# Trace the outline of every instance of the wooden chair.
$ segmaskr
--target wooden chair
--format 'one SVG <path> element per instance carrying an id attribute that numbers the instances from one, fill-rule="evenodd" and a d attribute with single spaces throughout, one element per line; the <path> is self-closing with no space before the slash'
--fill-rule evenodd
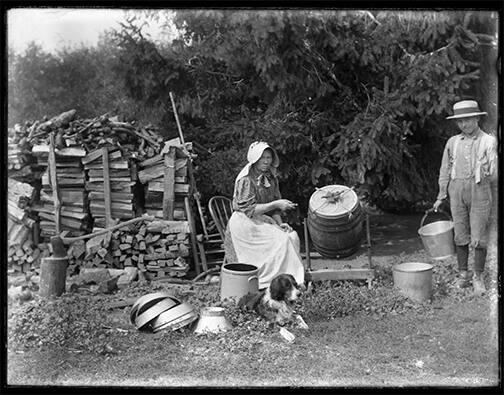
<path id="1" fill-rule="evenodd" d="M 212 224 L 207 229 L 212 229 L 208 234 L 196 236 L 201 259 L 201 268 L 204 273 L 214 269 L 208 267 L 215 265 L 218 267 L 227 262 L 225 250 L 225 236 L 227 223 L 233 211 L 231 199 L 224 196 L 213 196 L 208 203 L 208 210 L 212 219 Z M 229 247 L 228 250 L 233 251 L 231 259 L 234 254 L 234 249 Z"/>
<path id="2" fill-rule="evenodd" d="M 209 200 L 208 205 L 209 211 L 212 218 L 216 226 L 222 240 L 224 242 L 227 223 L 233 212 L 232 205 L 232 201 L 230 198 L 223 196 L 214 196 Z"/>

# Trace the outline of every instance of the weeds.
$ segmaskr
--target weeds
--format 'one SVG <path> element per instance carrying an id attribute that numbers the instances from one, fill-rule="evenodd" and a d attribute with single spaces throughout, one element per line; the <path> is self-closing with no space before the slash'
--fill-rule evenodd
<path id="1" fill-rule="evenodd" d="M 243 311 L 232 303 L 220 301 L 219 286 L 196 286 L 191 289 L 171 288 L 169 284 L 158 283 L 142 284 L 137 283 L 127 288 L 114 296 L 99 296 L 72 294 L 64 294 L 61 298 L 47 300 L 38 298 L 9 310 L 8 326 L 9 348 L 40 348 L 57 346 L 91 352 L 120 349 L 124 337 L 147 336 L 152 335 L 138 332 L 129 321 L 129 309 L 125 309 L 121 317 L 121 325 L 129 330 L 116 331 L 117 323 L 112 320 L 106 305 L 112 297 L 139 297 L 151 292 L 166 291 L 195 307 L 198 312 L 204 307 L 213 306 L 225 306 L 225 313 L 234 328 L 228 332 L 215 335 L 210 334 L 196 336 L 189 327 L 174 331 L 165 330 L 155 334 L 165 341 L 186 339 L 192 336 L 197 341 L 214 339 L 220 349 L 231 352 L 253 349 L 261 340 L 262 336 L 273 333 L 275 327 L 260 317 L 255 312 Z M 471 290 L 459 290 L 454 287 L 455 271 L 451 262 L 434 266 L 432 299 L 423 303 L 416 303 L 401 294 L 393 287 L 392 274 L 392 266 L 376 267 L 373 287 L 369 288 L 358 281 L 323 282 L 315 283 L 313 292 L 304 294 L 295 309 L 307 322 L 326 321 L 345 316 L 358 315 L 367 315 L 376 319 L 389 315 L 403 314 L 408 311 L 414 310 L 420 314 L 427 313 L 433 309 L 433 303 L 448 297 L 459 299 L 471 297 Z"/>

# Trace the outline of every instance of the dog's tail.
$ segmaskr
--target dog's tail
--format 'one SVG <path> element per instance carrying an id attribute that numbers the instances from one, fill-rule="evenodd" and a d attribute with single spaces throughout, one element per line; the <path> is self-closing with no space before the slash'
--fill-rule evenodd
<path id="1" fill-rule="evenodd" d="M 264 293 L 265 292 L 260 292 L 258 293 L 247 293 L 249 294 L 243 296 L 239 299 L 238 306 L 239 307 L 243 310 L 254 310 L 255 307 L 259 304 Z"/>

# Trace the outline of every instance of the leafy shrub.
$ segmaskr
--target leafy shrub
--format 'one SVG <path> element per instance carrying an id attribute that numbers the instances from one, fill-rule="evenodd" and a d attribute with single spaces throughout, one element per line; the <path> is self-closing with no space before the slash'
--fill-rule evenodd
<path id="1" fill-rule="evenodd" d="M 226 10 L 177 10 L 173 19 L 170 12 L 147 12 L 159 20 L 165 14 L 167 26 L 177 25 L 178 34 L 173 41 L 155 42 L 142 32 L 142 24 L 134 18 L 128 19 L 119 30 L 107 35 L 96 49 L 64 49 L 56 55 L 47 54 L 35 45 L 19 56 L 9 51 L 9 124 L 55 115 L 74 106 L 82 116 L 96 116 L 98 112 L 111 112 L 158 126 L 167 138 L 177 137 L 178 133 L 168 94 L 173 91 L 186 140 L 198 143 L 198 180 L 204 203 L 216 193 L 230 195 L 234 178 L 244 162 L 246 148 L 251 141 L 262 138 L 278 149 L 282 161 L 280 172 L 282 194 L 300 203 L 304 211 L 315 187 L 336 183 L 355 187 L 361 196 L 367 195 L 372 203 L 386 209 L 399 210 L 414 207 L 416 203 L 433 200 L 437 188 L 436 179 L 444 143 L 454 130 L 444 119 L 454 101 L 469 95 L 477 99 L 489 114 L 495 114 L 495 108 L 485 108 L 497 100 L 490 90 L 480 87 L 490 85 L 487 75 L 482 75 L 480 62 L 491 64 L 490 52 L 481 50 L 493 42 L 497 25 L 491 12 L 457 11 L 433 11 L 281 10 L 265 11 Z"/>

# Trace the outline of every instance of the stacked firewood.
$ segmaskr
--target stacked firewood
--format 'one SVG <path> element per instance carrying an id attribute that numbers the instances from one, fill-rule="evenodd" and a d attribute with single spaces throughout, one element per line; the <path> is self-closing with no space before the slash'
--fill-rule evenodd
<path id="1" fill-rule="evenodd" d="M 138 211 L 135 194 L 138 195 L 136 184 L 136 162 L 152 157 L 160 152 L 163 138 L 153 126 L 138 127 L 134 123 L 120 122 L 117 117 L 110 117 L 106 114 L 92 119 L 76 119 L 76 110 L 70 110 L 50 119 L 35 123 L 26 130 L 27 138 L 34 145 L 32 151 L 38 165 L 47 172 L 42 176 L 43 192 L 39 203 L 36 207 L 41 218 L 41 235 L 45 237 L 53 235 L 55 231 L 55 218 L 52 192 L 47 171 L 48 141 L 51 133 L 55 134 L 55 141 L 58 187 L 60 200 L 63 204 L 60 214 L 61 229 L 71 231 L 70 236 L 76 236 L 88 232 L 93 219 L 95 227 L 102 228 L 106 226 L 104 175 L 102 159 L 102 147 L 108 150 L 111 209 L 111 217 L 123 220 L 135 217 Z"/>
<path id="2" fill-rule="evenodd" d="M 78 236 L 87 233 L 89 226 L 89 219 L 86 196 L 84 188 L 85 176 L 81 161 L 86 154 L 85 150 L 79 147 L 68 147 L 55 150 L 56 164 L 55 164 L 58 193 L 60 204 L 60 230 L 69 230 L 69 236 Z M 55 202 L 50 177 L 50 170 L 48 162 L 49 152 L 49 146 L 44 144 L 33 146 L 32 153 L 37 159 L 38 165 L 45 170 L 42 176 L 42 187 L 39 200 L 32 208 L 40 216 L 40 236 L 47 238 L 56 234 Z"/>
<path id="3" fill-rule="evenodd" d="M 135 197 L 136 173 L 136 163 L 124 155 L 120 149 L 110 146 L 97 149 L 87 155 L 82 161 L 87 174 L 86 189 L 88 193 L 91 214 L 94 220 L 94 228 L 106 228 L 106 194 L 110 199 L 110 218 L 123 220 L 130 219 L 136 216 L 137 210 Z M 105 176 L 109 181 L 110 191 L 105 190 Z M 104 166 L 103 157 L 103 150 L 106 150 L 106 166 Z"/>
<path id="4" fill-rule="evenodd" d="M 135 123 L 120 122 L 117 117 L 110 117 L 106 114 L 92 119 L 78 119 L 71 122 L 68 128 L 61 137 L 68 143 L 73 143 L 81 145 L 88 153 L 92 152 L 103 146 L 107 146 L 120 147 L 125 154 L 127 153 L 129 157 L 142 160 L 152 157 L 159 153 L 162 144 L 163 138 L 155 127 L 149 125 L 141 127 L 134 124 Z"/>
<path id="5" fill-rule="evenodd" d="M 27 183 L 23 183 L 10 178 L 8 178 L 8 204 L 9 212 L 17 216 L 17 217 L 26 215 L 26 209 L 32 205 L 35 198 L 35 189 L 31 185 Z"/>
<path id="6" fill-rule="evenodd" d="M 136 267 L 149 279 L 167 277 L 182 277 L 188 272 L 189 266 L 186 261 L 189 254 L 189 226 L 187 221 L 172 221 L 156 220 L 149 223 L 138 222 L 137 224 L 127 226 L 106 234 L 97 236 L 89 240 L 86 244 L 86 252 L 82 266 L 89 268 L 113 268 L 122 269 L 126 267 Z"/>
<path id="7" fill-rule="evenodd" d="M 192 149 L 192 143 L 185 143 L 185 150 L 182 150 L 178 138 L 166 142 L 162 152 L 155 156 L 141 162 L 139 166 L 138 178 L 140 183 L 144 185 L 144 205 L 147 214 L 151 215 L 157 218 L 163 219 L 163 199 L 165 191 L 165 171 L 170 165 L 165 162 L 165 156 L 170 148 L 174 146 L 174 157 L 173 164 L 174 168 L 173 179 L 167 182 L 174 184 L 173 220 L 186 220 L 184 197 L 188 195 L 190 189 L 188 181 L 188 162 Z"/>
<path id="8" fill-rule="evenodd" d="M 28 183 L 33 182 L 39 178 L 40 178 L 40 173 L 36 167 L 36 163 L 31 154 L 31 145 L 28 138 L 29 131 L 27 127 L 22 127 L 17 123 L 14 128 L 8 128 L 8 156 L 7 160 L 8 174 L 9 178 Z"/>
<path id="9" fill-rule="evenodd" d="M 56 133 L 55 143 L 57 148 L 73 147 L 77 146 L 83 148 L 88 154 L 103 146 L 113 146 L 121 148 L 123 152 L 136 159 L 143 160 L 158 154 L 162 147 L 163 137 L 159 134 L 158 129 L 151 125 L 143 126 L 138 126 L 134 123 L 120 122 L 117 116 L 111 117 L 106 114 L 90 119 L 76 118 L 76 110 L 70 110 L 48 120 L 36 122 L 26 129 L 27 139 L 33 145 L 47 143 L 50 132 Z"/>
<path id="10" fill-rule="evenodd" d="M 8 245 L 8 265 L 12 267 L 15 271 L 28 273 L 33 267 L 39 267 L 40 259 L 48 255 L 49 253 L 46 248 L 40 248 L 35 239 L 34 230 L 36 223 L 34 219 L 29 217 L 29 208 L 33 201 L 35 192 L 33 187 L 28 184 L 9 179 L 8 182 Z"/>
<path id="11" fill-rule="evenodd" d="M 71 237 L 80 236 L 137 217 L 144 212 L 157 220 L 134 228 L 130 226 L 84 241 L 73 242 L 66 246 L 70 272 L 75 273 L 82 267 L 120 268 L 135 266 L 147 277 L 185 276 L 189 269 L 189 252 L 195 241 L 190 229 L 195 227 L 189 211 L 192 174 L 189 162 L 193 156 L 191 143 L 181 144 L 178 138 L 165 143 L 155 127 L 140 126 L 133 122 L 123 122 L 106 114 L 90 119 L 79 119 L 74 109 L 57 116 L 14 128 L 11 132 L 9 151 L 12 162 L 10 170 L 21 170 L 24 163 L 31 163 L 32 185 L 36 188 L 35 201 L 31 203 L 28 211 L 33 218 L 25 217 L 30 233 L 9 218 L 9 262 L 17 265 L 16 270 L 29 270 L 29 266 L 37 268 L 40 258 L 50 254 L 49 238 L 57 233 L 56 219 L 62 236 Z M 54 196 L 52 183 L 55 175 L 58 195 Z M 53 146 L 55 161 L 49 161 Z M 39 243 L 38 236 L 44 237 L 44 243 Z M 59 203 L 59 215 L 56 214 L 56 203 Z M 39 172 L 34 176 L 33 169 Z"/>
<path id="12" fill-rule="evenodd" d="M 7 261 L 8 265 L 13 271 L 27 273 L 39 270 L 41 261 L 42 259 L 50 256 L 51 254 L 49 245 L 45 243 L 34 244 L 32 239 L 31 232 L 29 232 L 27 237 L 22 244 L 18 244 L 15 240 L 11 241 L 9 236 L 8 260 Z"/>

